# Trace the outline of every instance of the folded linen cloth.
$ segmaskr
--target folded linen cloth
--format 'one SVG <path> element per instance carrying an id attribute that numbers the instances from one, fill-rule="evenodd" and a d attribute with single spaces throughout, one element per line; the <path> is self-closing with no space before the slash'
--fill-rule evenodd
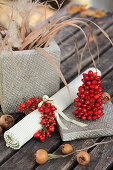
<path id="1" fill-rule="evenodd" d="M 20 148 L 33 137 L 36 132 L 37 132 L 42 128 L 40 124 L 41 120 L 41 113 L 37 110 L 35 110 L 24 118 L 10 129 L 4 133 L 4 138 L 6 142 L 6 146 L 14 149 L 18 149 Z M 59 111 L 61 112 L 66 109 L 69 105 L 73 103 L 74 99 L 77 97 L 78 87 L 82 85 L 82 74 L 81 74 L 70 83 L 69 83 L 68 87 L 69 86 L 71 97 L 70 97 L 66 87 L 65 87 L 60 90 L 55 94 L 50 98 L 54 101 L 54 104 Z M 97 72 L 98 75 L 101 76 L 101 72 L 97 69 L 96 71 L 95 68 L 89 68 L 83 73 L 88 73 L 89 70 L 91 70 L 94 72 L 98 71 Z M 59 117 L 58 118 L 59 120 Z M 59 121 L 58 122 L 59 124 Z"/>

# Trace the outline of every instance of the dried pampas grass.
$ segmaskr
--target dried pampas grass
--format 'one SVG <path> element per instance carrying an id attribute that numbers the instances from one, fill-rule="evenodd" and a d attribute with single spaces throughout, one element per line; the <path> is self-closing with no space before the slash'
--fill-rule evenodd
<path id="1" fill-rule="evenodd" d="M 75 42 L 75 48 L 77 56 L 78 66 L 78 70 L 80 73 L 81 64 L 84 51 L 88 48 L 91 55 L 92 60 L 95 67 L 96 69 L 96 65 L 92 55 L 91 52 L 89 44 L 89 39 L 92 38 L 97 48 L 98 56 L 99 58 L 99 55 L 98 44 L 95 36 L 94 36 L 92 28 L 88 25 L 86 21 L 88 19 L 81 18 L 77 18 L 67 19 L 63 21 L 62 20 L 63 17 L 56 17 L 64 1 L 59 5 L 57 1 L 58 0 L 54 0 L 58 6 L 58 10 L 57 10 L 52 18 L 47 23 L 46 16 L 46 11 L 47 3 L 46 1 L 44 5 L 45 7 L 45 22 L 39 25 L 36 29 L 31 27 L 29 23 L 30 15 L 32 9 L 38 5 L 42 5 L 36 0 L 33 4 L 32 0 L 13 0 L 12 2 L 8 1 L 7 3 L 3 2 L 0 3 L 1 5 L 5 6 L 9 6 L 11 10 L 11 14 L 10 23 L 8 28 L 5 28 L 7 31 L 6 36 L 2 37 L 2 41 L 3 41 L 0 48 L 0 53 L 4 49 L 5 45 L 9 45 L 9 50 L 11 51 L 11 55 L 14 49 L 21 51 L 22 50 L 29 50 L 33 49 L 37 50 L 49 60 L 53 65 L 56 69 L 65 85 L 68 87 L 64 77 L 56 64 L 49 55 L 45 52 L 43 47 L 47 47 L 52 39 L 53 39 L 60 30 L 66 28 L 70 26 L 80 29 L 81 32 L 84 36 L 86 40 L 86 43 L 83 49 L 83 51 L 81 55 L 79 55 L 78 51 L 77 42 Z M 93 22 L 89 20 L 87 21 L 89 21 L 95 25 L 96 27 L 100 29 L 105 36 L 111 43 L 112 45 L 112 42 L 109 37 L 103 29 Z M 21 23 L 20 26 L 13 14 L 15 10 L 21 17 L 22 18 Z M 83 24 L 87 27 L 89 31 L 88 37 L 82 28 L 79 24 Z M 4 30 L 0 30 L 0 32 L 2 31 Z M 4 28 L 3 27 L 0 27 L 0 28 Z"/>

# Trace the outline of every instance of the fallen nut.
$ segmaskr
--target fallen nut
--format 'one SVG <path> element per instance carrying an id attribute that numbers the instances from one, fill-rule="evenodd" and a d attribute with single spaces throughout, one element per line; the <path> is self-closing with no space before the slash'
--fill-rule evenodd
<path id="1" fill-rule="evenodd" d="M 2 115 L 0 118 L 0 126 L 5 129 L 7 130 L 7 129 L 11 128 L 14 124 L 14 118 L 10 115 L 9 115 L 5 114 L 7 115 Z"/>
<path id="2" fill-rule="evenodd" d="M 110 99 L 111 101 L 111 96 L 108 94 L 110 93 L 104 92 L 102 95 L 104 99 L 103 100 L 104 105 L 105 104 L 109 103 Z"/>

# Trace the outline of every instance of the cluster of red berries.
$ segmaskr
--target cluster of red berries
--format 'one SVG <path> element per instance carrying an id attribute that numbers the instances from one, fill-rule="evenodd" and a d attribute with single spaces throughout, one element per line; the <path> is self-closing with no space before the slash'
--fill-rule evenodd
<path id="1" fill-rule="evenodd" d="M 41 118 L 42 118 L 41 122 L 39 123 L 42 125 L 42 129 L 36 133 L 34 135 L 35 138 L 39 138 L 40 140 L 40 141 L 44 142 L 46 135 L 48 136 L 46 137 L 51 137 L 51 134 L 49 133 L 54 132 L 56 123 L 55 119 L 56 117 L 55 118 L 55 113 L 56 107 L 50 103 L 46 103 L 46 102 L 42 104 L 42 106 L 38 108 L 38 107 L 38 105 L 42 100 L 41 98 L 40 100 L 38 96 L 38 98 L 34 97 L 30 99 L 29 99 L 27 103 L 21 104 L 19 108 L 18 107 L 18 112 L 21 112 L 26 114 L 27 115 L 37 109 L 37 107 L 40 112 L 41 112 L 42 116 Z"/>
<path id="2" fill-rule="evenodd" d="M 103 99 L 103 95 L 102 97 L 103 92 L 102 91 L 100 77 L 96 75 L 98 74 L 96 73 L 91 72 L 93 71 L 89 71 L 88 74 L 84 73 L 83 76 L 83 80 L 82 78 L 83 85 L 78 88 L 78 92 L 79 91 L 77 94 L 78 96 L 75 100 L 75 107 L 78 109 L 74 111 L 74 115 L 81 119 L 86 120 L 94 120 L 98 119 L 102 116 L 104 115 L 103 110 L 103 105 L 102 107 Z"/>
<path id="3" fill-rule="evenodd" d="M 43 100 L 38 98 L 40 97 L 37 98 L 35 97 L 31 98 L 30 98 L 27 103 L 24 103 L 19 106 L 21 107 L 18 107 L 18 112 L 21 112 L 26 114 L 27 115 L 32 112 L 38 108 L 38 104 Z"/>
<path id="4" fill-rule="evenodd" d="M 35 133 L 34 137 L 37 138 L 39 138 L 42 142 L 46 139 L 45 138 L 47 134 L 47 137 L 51 137 L 51 134 L 49 133 L 54 132 L 56 123 L 55 119 L 56 117 L 55 118 L 55 113 L 56 107 L 50 103 L 43 103 L 41 107 L 38 108 L 39 112 L 40 111 L 42 115 L 41 119 L 42 117 L 42 121 L 39 123 L 42 125 L 42 129 L 36 133 Z"/>

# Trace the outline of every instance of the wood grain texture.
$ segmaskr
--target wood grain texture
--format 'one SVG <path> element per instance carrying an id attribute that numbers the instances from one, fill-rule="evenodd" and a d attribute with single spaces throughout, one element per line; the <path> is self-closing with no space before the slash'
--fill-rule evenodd
<path id="1" fill-rule="evenodd" d="M 66 60 L 68 58 L 73 55 L 75 55 L 75 38 L 77 39 L 78 43 L 78 48 L 79 50 L 84 47 L 84 46 L 86 42 L 86 40 L 82 32 L 79 29 L 79 31 L 72 34 L 68 39 L 63 42 L 62 43 L 60 46 L 62 56 L 61 61 L 62 62 Z M 108 17 L 105 17 L 101 19 L 97 19 L 94 21 L 97 25 L 99 21 L 102 20 L 103 22 L 103 24 L 101 24 L 101 28 L 105 30 L 113 24 L 113 22 L 110 18 L 110 16 L 106 16 Z M 90 25 L 92 29 L 94 34 L 98 36 L 99 35 L 102 33 L 99 29 L 98 30 L 96 26 L 89 22 L 89 27 Z M 82 28 L 86 35 L 88 36 L 89 34 L 89 30 L 85 27 Z M 62 32 L 64 32 L 63 30 Z"/>
<path id="2" fill-rule="evenodd" d="M 91 160 L 89 164 L 85 166 L 80 165 L 76 166 L 74 170 L 87 170 L 85 169 L 89 170 L 93 169 L 94 170 L 106 170 L 113 161 L 113 143 L 110 143 L 106 144 L 96 146 L 90 153 L 91 159 Z M 107 138 L 103 138 L 105 139 L 101 141 L 108 141 L 112 139 L 113 141 L 113 137 L 105 137 Z"/>
<path id="3" fill-rule="evenodd" d="M 76 159 L 76 154 L 74 154 L 74 155 L 66 157 L 66 158 L 57 159 L 48 161 L 46 164 L 38 166 L 36 170 L 52 170 L 52 169 L 54 166 L 54 170 L 63 170 L 72 169 L 74 165 L 75 166 L 77 164 Z M 74 149 L 75 150 L 79 149 L 84 148 L 87 146 L 89 146 L 96 142 L 99 139 L 87 139 L 85 140 L 77 140 L 69 142 L 68 143 L 72 145 Z M 60 147 L 53 153 L 56 154 L 62 154 L 61 151 L 61 147 Z M 66 142 L 62 143 L 65 144 L 65 143 Z"/>
<path id="4" fill-rule="evenodd" d="M 76 62 L 75 55 L 73 55 L 69 57 L 66 61 L 62 63 L 61 68 L 61 70 L 65 77 L 67 81 L 70 80 L 70 75 L 74 77 L 75 76 L 77 75 L 78 70 L 76 66 Z M 101 58 L 101 55 L 107 51 L 111 46 L 110 42 L 107 40 L 106 39 L 104 35 L 102 33 L 99 37 L 98 35 L 98 40 L 97 38 L 98 42 L 100 55 Z M 86 50 L 83 56 L 82 61 L 82 69 L 88 67 L 91 62 L 92 64 L 92 60 L 88 50 Z M 92 55 L 95 60 L 98 57 L 96 47 L 92 41 L 90 48 L 91 48 Z M 110 36 L 110 37 L 113 41 L 113 26 L 110 26 L 106 31 Z M 81 49 L 80 51 L 81 53 L 83 49 Z"/>
<path id="5" fill-rule="evenodd" d="M 48 151 L 46 152 L 51 152 L 60 145 L 61 141 L 60 136 L 57 130 L 56 130 L 53 136 L 51 137 L 53 138 L 49 138 L 46 140 L 47 141 L 43 143 L 38 140 L 34 139 L 32 139 L 25 145 L 19 150 L 3 164 L 1 167 L 2 168 L 8 170 L 6 169 L 18 170 L 22 170 L 24 169 L 29 170 L 33 169 L 36 165 L 33 155 L 38 149 L 44 148 L 44 149 Z M 14 151 L 13 149 L 12 151 Z"/>

